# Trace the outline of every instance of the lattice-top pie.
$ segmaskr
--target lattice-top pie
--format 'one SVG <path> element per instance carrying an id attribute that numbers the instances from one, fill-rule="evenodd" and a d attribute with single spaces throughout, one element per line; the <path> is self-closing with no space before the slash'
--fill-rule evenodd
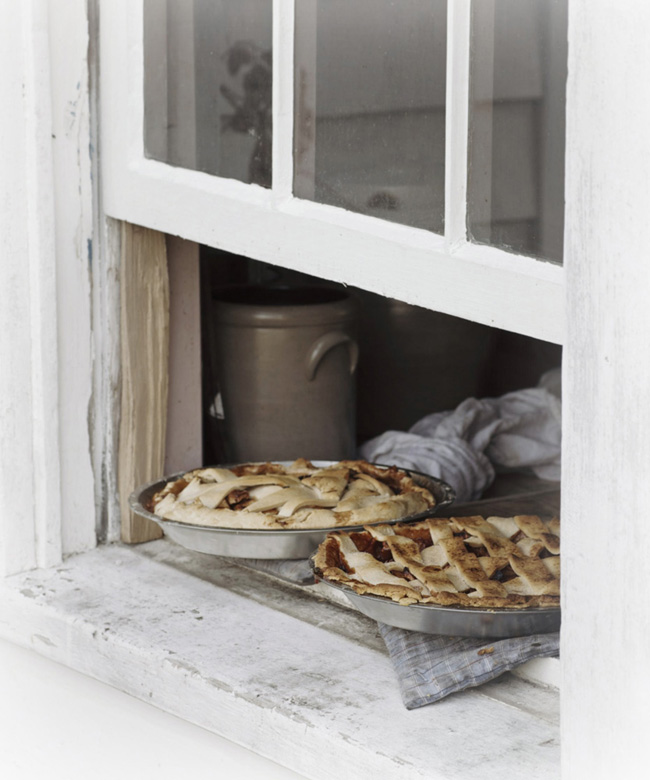
<path id="1" fill-rule="evenodd" d="M 435 505 L 435 499 L 427 489 L 417 484 L 409 474 L 395 467 L 385 468 L 362 461 L 343 461 L 320 469 L 302 458 L 288 466 L 276 463 L 244 464 L 228 468 L 207 468 L 194 470 L 169 483 L 153 497 L 149 510 L 164 519 L 205 526 L 248 529 L 325 528 L 393 521 L 427 511 Z"/>
<path id="2" fill-rule="evenodd" d="M 385 597 L 406 605 L 416 603 L 483 608 L 517 608 L 559 606 L 560 557 L 559 552 L 559 521 L 556 517 L 546 523 L 539 516 L 520 515 L 513 517 L 481 517 L 431 518 L 411 524 L 367 526 L 363 531 L 331 532 L 319 547 L 313 559 L 315 573 L 322 578 L 347 585 L 360 594 L 372 594 Z"/>

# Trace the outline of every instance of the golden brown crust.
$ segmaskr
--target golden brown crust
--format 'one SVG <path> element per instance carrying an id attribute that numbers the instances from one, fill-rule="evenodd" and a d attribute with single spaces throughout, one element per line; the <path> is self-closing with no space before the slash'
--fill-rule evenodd
<path id="1" fill-rule="evenodd" d="M 288 466 L 277 463 L 240 464 L 230 468 L 208 468 L 194 470 L 169 483 L 153 497 L 149 509 L 163 519 L 211 527 L 276 529 L 331 528 L 400 520 L 429 510 L 435 506 L 435 499 L 427 489 L 416 483 L 408 473 L 395 467 L 380 467 L 365 461 L 345 461 L 320 469 L 306 459 L 299 459 Z"/>
<path id="2" fill-rule="evenodd" d="M 489 609 L 516 609 L 559 606 L 559 523 L 532 516 L 509 518 L 486 518 L 475 516 L 460 518 L 431 518 L 407 525 L 369 526 L 358 532 L 330 532 L 313 557 L 314 572 L 323 579 L 349 586 L 358 593 L 382 596 L 404 604 L 416 603 Z M 531 554 L 526 529 L 540 541 Z M 403 586 L 395 581 L 398 577 L 405 579 Z M 366 559 L 374 557 L 374 566 Z"/>

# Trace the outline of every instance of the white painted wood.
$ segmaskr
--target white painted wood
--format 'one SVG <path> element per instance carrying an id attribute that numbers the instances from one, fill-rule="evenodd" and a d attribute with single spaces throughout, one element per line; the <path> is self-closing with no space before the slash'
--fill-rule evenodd
<path id="1" fill-rule="evenodd" d="M 116 689 L 8 642 L 0 642 L 0 732 L 2 736 L 2 767 L 4 776 L 13 780 L 33 780 L 38 777 L 53 780 L 114 780 L 119 777 L 164 780 L 176 780 L 180 777 L 208 778 L 217 775 L 270 780 L 299 780 L 301 776 L 243 748 L 123 693 Z"/>
<path id="2" fill-rule="evenodd" d="M 287 197 L 289 167 L 285 160 L 278 169 L 280 198 L 260 188 L 142 159 L 142 24 L 140 3 L 117 2 L 102 5 L 102 109 L 104 134 L 103 203 L 108 215 L 130 221 L 254 258 L 370 289 L 437 310 L 560 343 L 563 336 L 563 269 L 552 271 L 553 282 L 540 288 L 539 274 L 549 277 L 544 263 L 509 255 L 495 272 L 491 260 L 504 252 L 473 253 L 472 262 L 465 262 L 465 246 L 454 253 L 434 234 L 318 204 L 298 202 Z M 280 122 L 288 122 L 289 89 L 286 79 L 276 85 Z M 289 4 L 283 5 L 275 26 L 276 44 L 291 37 L 286 25 Z M 288 137 L 276 138 L 275 158 L 291 149 Z M 276 53 L 276 66 L 289 67 L 292 52 Z M 399 258 L 400 275 L 394 276 L 395 258 Z"/>
<path id="3" fill-rule="evenodd" d="M 110 546 L 72 558 L 57 570 L 43 570 L 12 578 L 3 584 L 0 601 L 0 635 L 121 689 L 160 708 L 217 733 L 311 778 L 352 777 L 363 780 L 380 777 L 390 780 L 440 779 L 489 780 L 509 776 L 535 779 L 557 777 L 559 757 L 556 697 L 511 678 L 505 685 L 467 691 L 434 705 L 409 712 L 403 707 L 389 660 L 377 645 L 327 630 L 330 606 L 313 604 L 302 610 L 299 595 L 254 589 L 247 593 L 228 562 L 208 560 L 206 575 L 220 580 L 217 586 L 182 570 L 197 556 L 180 555 L 181 568 L 175 568 L 165 553 L 159 562 L 146 556 L 151 544 L 132 549 Z M 179 549 L 162 541 L 153 543 L 154 556 Z M 472 749 L 468 751 L 468 728 L 471 732 Z"/>
<path id="4" fill-rule="evenodd" d="M 166 242 L 169 282 L 169 377 L 164 474 L 172 474 L 193 468 L 203 464 L 202 417 L 202 391 L 200 286 L 199 249 L 197 244 L 169 235 Z"/>
<path id="5" fill-rule="evenodd" d="M 273 193 L 276 198 L 281 200 L 291 196 L 293 188 L 293 150 L 294 128 L 294 50 L 295 0 L 273 0 L 273 147 L 272 168 Z"/>
<path id="6" fill-rule="evenodd" d="M 529 661 L 512 672 L 517 676 L 535 683 L 551 687 L 557 689 L 561 689 L 562 664 L 560 658 L 540 658 Z"/>
<path id="7" fill-rule="evenodd" d="M 37 565 L 52 565 L 65 553 L 87 549 L 95 545 L 93 481 L 88 420 L 91 385 L 90 288 L 89 274 L 91 227 L 87 68 L 88 31 L 85 2 L 51 3 L 37 0 L 19 5 L 4 2 L 2 31 L 3 73 L 2 173 L 3 265 L 7 294 L 2 310 L 0 361 L 3 367 L 2 462 L 0 481 L 3 505 L 1 570 L 10 572 Z M 15 485 L 25 485 L 21 499 Z M 67 42 L 64 50 L 56 43 L 63 38 Z"/>
<path id="8" fill-rule="evenodd" d="M 22 33 L 25 73 L 24 105 L 25 127 L 25 174 L 28 197 L 25 230 L 28 248 L 30 312 L 27 322 L 31 337 L 32 449 L 33 474 L 30 480 L 34 494 L 34 525 L 35 557 L 38 565 L 47 566 L 60 561 L 62 542 L 61 511 L 62 506 L 60 448 L 59 394 L 57 384 L 59 349 L 57 338 L 58 315 L 56 253 L 54 165 L 49 129 L 54 126 L 50 85 L 53 74 L 50 69 L 47 3 L 37 0 L 23 5 Z"/>
<path id="9" fill-rule="evenodd" d="M 14 4 L 4 0 L 0 5 L 0 99 L 4 109 L 0 114 L 0 148 L 13 150 L 11 154 L 0 154 L 0 235 L 2 239 L 2 261 L 0 267 L 3 289 L 12 291 L 5 295 L 0 311 L 0 464 L 0 500 L 3 510 L 0 514 L 0 573 L 5 574 L 34 566 L 36 562 L 35 516 L 36 504 L 31 490 L 21 498 L 15 488 L 16 483 L 32 485 L 33 410 L 32 379 L 29 233 L 27 229 L 29 203 L 38 197 L 28 186 L 36 183 L 26 175 L 29 152 L 26 141 L 26 93 L 35 89 L 33 79 L 27 80 L 28 68 L 23 47 L 23 13 L 17 12 Z M 56 301 L 52 297 L 41 313 L 41 321 L 56 330 Z"/>
<path id="10" fill-rule="evenodd" d="M 567 108 L 566 229 L 565 248 L 568 324 L 563 370 L 563 607 L 562 660 L 563 777 L 570 778 L 642 777 L 647 766 L 648 710 L 650 621 L 644 599 L 650 585 L 648 506 L 650 502 L 650 363 L 648 359 L 650 280 L 647 238 L 650 203 L 650 150 L 646 129 L 650 123 L 650 104 L 645 99 L 650 63 L 650 6 L 642 2 L 627 3 L 624 11 L 602 0 L 573 0 L 569 5 L 569 71 Z M 632 581 L 640 601 L 629 593 Z"/>
<path id="11" fill-rule="evenodd" d="M 93 389 L 90 420 L 95 499 L 96 530 L 98 541 L 117 541 L 120 537 L 120 512 L 117 484 L 118 437 L 120 409 L 120 304 L 119 281 L 120 243 L 121 232 L 120 223 L 105 216 L 102 210 L 102 204 L 98 158 L 101 151 L 99 127 L 98 60 L 96 53 L 98 38 L 99 14 L 96 2 L 88 2 L 89 28 L 89 59 L 90 144 L 94 152 L 91 156 L 91 170 L 93 213 L 92 313 L 93 361 L 92 385 Z"/>
<path id="12" fill-rule="evenodd" d="M 445 190 L 445 238 L 453 248 L 465 243 L 467 239 L 467 173 L 470 49 L 471 19 L 471 5 L 469 0 L 461 0 L 448 3 L 446 123 Z"/>
<path id="13" fill-rule="evenodd" d="M 120 538 L 121 513 L 118 496 L 118 447 L 120 416 L 120 304 L 119 275 L 121 223 L 97 213 L 93 244 L 93 304 L 92 308 L 94 360 L 93 365 L 93 387 L 91 423 L 93 468 L 95 489 L 96 529 L 99 541 L 115 542 Z M 98 180 L 94 177 L 93 183 L 94 189 Z"/>
<path id="14" fill-rule="evenodd" d="M 91 417 L 93 357 L 91 323 L 91 289 L 93 225 L 89 114 L 88 54 L 89 38 L 86 0 L 52 0 L 42 3 L 48 10 L 52 110 L 51 125 L 42 128 L 46 137 L 51 132 L 54 185 L 53 196 L 56 225 L 56 279 L 58 302 L 59 419 L 61 468 L 62 530 L 61 547 L 65 555 L 95 546 L 95 505 L 89 421 Z"/>
<path id="15" fill-rule="evenodd" d="M 125 178 L 131 184 L 117 199 L 107 190 L 104 194 L 110 200 L 109 213 L 160 230 L 190 236 L 193 240 L 257 259 L 370 290 L 442 312 L 559 343 L 563 342 L 563 268 L 487 247 L 466 245 L 450 255 L 441 236 L 328 206 L 294 199 L 282 203 L 275 211 L 266 202 L 268 198 L 261 188 L 217 179 L 198 172 L 174 169 L 149 159 L 134 165 Z M 214 194 L 216 190 L 231 190 L 232 196 Z M 394 275 L 396 257 L 400 264 L 400 275 Z"/>

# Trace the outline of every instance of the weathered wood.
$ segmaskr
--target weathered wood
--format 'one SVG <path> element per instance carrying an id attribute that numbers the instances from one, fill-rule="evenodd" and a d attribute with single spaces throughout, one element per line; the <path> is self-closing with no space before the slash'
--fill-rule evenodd
<path id="1" fill-rule="evenodd" d="M 487 686 L 455 694 L 436 704 L 409 712 L 404 708 L 391 662 L 373 635 L 377 628 L 362 616 L 313 599 L 297 590 L 267 586 L 225 559 L 195 554 L 162 540 L 134 548 L 112 545 L 69 559 L 61 569 L 40 570 L 19 575 L 0 585 L 0 637 L 9 625 L 9 638 L 220 735 L 315 780 L 328 780 L 335 777 L 374 780 L 500 780 L 505 777 L 548 780 L 558 777 L 559 751 L 557 694 L 508 677 Z"/>
<path id="2" fill-rule="evenodd" d="M 648 508 L 650 504 L 650 363 L 647 352 L 650 341 L 650 266 L 648 262 L 647 225 L 650 208 L 650 149 L 644 129 L 650 122 L 650 104 L 642 98 L 650 69 L 650 8 L 647 3 L 631 2 L 623 15 L 603 0 L 573 0 L 569 4 L 569 78 L 567 88 L 566 257 L 568 329 L 563 362 L 563 448 L 562 459 L 563 570 L 567 572 L 562 589 L 562 778 L 642 777 L 647 760 L 650 623 L 646 602 L 650 577 Z"/>
<path id="3" fill-rule="evenodd" d="M 50 488 L 58 488 L 59 476 L 57 393 L 57 312 L 53 261 L 54 219 L 51 195 L 52 179 L 51 155 L 46 153 L 35 107 L 37 100 L 47 94 L 35 70 L 37 35 L 22 37 L 24 9 L 3 4 L 0 8 L 0 69 L 5 77 L 0 80 L 0 97 L 4 109 L 0 118 L 0 145 L 11 152 L 0 155 L 0 233 L 2 240 L 1 280 L 5 296 L 0 311 L 0 500 L 3 509 L 0 515 L 0 574 L 8 574 L 37 566 L 37 528 L 41 528 L 43 497 L 51 504 L 51 512 L 60 526 L 60 500 Z M 17 485 L 32 485 L 36 465 L 43 468 L 41 490 L 16 490 Z M 49 118 L 48 104 L 40 109 Z M 30 221 L 30 213 L 40 217 L 36 222 Z"/>
<path id="4" fill-rule="evenodd" d="M 154 523 L 134 515 L 128 510 L 128 496 L 134 488 L 163 474 L 165 449 L 168 391 L 169 312 L 169 286 L 167 269 L 165 237 L 162 233 L 124 223 L 122 232 L 121 301 L 122 386 L 118 478 L 122 523 L 122 540 L 134 544 L 156 538 L 163 534 Z"/>
<path id="5" fill-rule="evenodd" d="M 305 780 L 302 776 L 229 740 L 192 725 L 97 680 L 56 663 L 27 649 L 0 640 L 0 729 L 3 736 L 2 757 L 4 775 L 13 778 L 63 777 L 72 778 L 130 778 L 150 775 L 149 768 L 154 766 L 156 780 L 178 780 L 179 776 L 206 778 L 214 777 L 216 766 L 220 777 L 261 778 L 268 780 Z M 113 747 L 107 751 L 107 733 Z M 101 756 L 101 768 L 98 772 L 98 756 Z"/>
<path id="6" fill-rule="evenodd" d="M 42 118 L 43 144 L 51 145 L 54 188 L 52 192 L 55 222 L 59 413 L 59 442 L 61 485 L 61 549 L 64 556 L 92 548 L 96 543 L 96 520 L 101 508 L 95 499 L 93 466 L 92 402 L 96 389 L 93 383 L 93 367 L 99 351 L 97 342 L 93 342 L 93 303 L 91 297 L 95 283 L 94 253 L 99 254 L 99 237 L 93 230 L 93 176 L 89 151 L 97 141 L 90 128 L 90 77 L 88 71 L 88 3 L 65 0 L 20 4 L 38 11 L 43 23 L 47 17 L 47 29 L 41 28 L 43 53 L 50 51 L 50 73 L 44 88 L 50 91 L 52 106 L 51 122 Z M 45 98 L 41 96 L 36 104 L 36 112 L 42 112 Z M 64 46 L 53 45 L 55 41 L 66 41 Z M 39 221 L 44 217 L 38 211 L 34 218 Z M 39 58 L 37 68 L 43 68 L 43 60 Z M 40 25 L 34 17 L 35 29 Z"/>
<path id="7" fill-rule="evenodd" d="M 92 353 L 90 307 L 92 248 L 88 114 L 88 22 L 85 2 L 0 3 L 0 147 L 8 152 L 0 155 L 0 235 L 2 239 L 0 259 L 3 299 L 0 312 L 0 571 L 7 574 L 37 566 L 52 566 L 64 555 L 88 549 L 95 545 L 93 481 L 90 458 L 90 432 L 88 406 L 92 393 Z M 64 47 L 52 44 L 65 39 Z"/>

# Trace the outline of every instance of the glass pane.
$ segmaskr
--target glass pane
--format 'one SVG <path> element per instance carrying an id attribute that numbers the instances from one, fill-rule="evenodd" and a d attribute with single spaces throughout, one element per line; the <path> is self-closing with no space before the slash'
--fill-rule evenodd
<path id="1" fill-rule="evenodd" d="M 299 197 L 438 232 L 443 231 L 444 199 L 446 35 L 446 0 L 296 0 L 295 142 L 294 193 Z"/>
<path id="2" fill-rule="evenodd" d="M 144 0 L 145 133 L 145 155 L 170 164 L 267 187 L 271 187 L 271 142 L 272 0 Z"/>
<path id="3" fill-rule="evenodd" d="M 468 227 L 470 240 L 561 263 L 563 249 L 565 107 L 567 68 L 567 0 L 486 0 L 473 4 L 468 193 Z"/>

